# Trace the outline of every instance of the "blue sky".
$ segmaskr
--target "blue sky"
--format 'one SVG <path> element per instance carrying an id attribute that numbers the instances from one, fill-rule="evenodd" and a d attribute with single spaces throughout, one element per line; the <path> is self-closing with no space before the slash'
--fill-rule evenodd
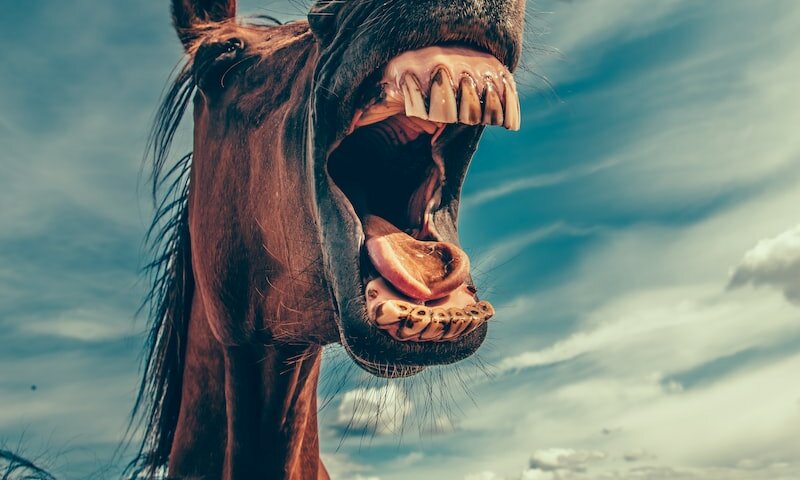
<path id="1" fill-rule="evenodd" d="M 486 376 L 475 361 L 429 373 L 413 382 L 379 382 L 350 367 L 339 349 L 326 352 L 325 375 L 349 372 L 341 392 L 323 381 L 322 396 L 333 396 L 321 415 L 322 450 L 329 469 L 339 479 L 441 478 L 462 480 L 639 478 L 788 479 L 800 471 L 800 382 L 800 137 L 800 43 L 800 4 L 787 0 L 709 2 L 624 0 L 539 1 L 529 7 L 528 48 L 520 78 L 524 125 L 519 133 L 488 129 L 467 180 L 461 223 L 462 241 L 478 267 L 478 278 L 499 310 L 480 358 L 492 375 Z M 146 132 L 160 92 L 181 51 L 169 24 L 166 2 L 36 1 L 5 6 L 0 22 L 2 44 L 0 82 L 0 300 L 0 439 L 14 445 L 22 438 L 29 452 L 62 452 L 49 463 L 70 479 L 108 465 L 126 424 L 138 376 L 138 358 L 145 324 L 133 317 L 145 288 L 138 274 L 142 237 L 151 211 L 139 179 Z M 241 12 L 300 18 L 300 2 L 241 2 Z M 426 381 L 438 392 L 440 375 L 449 380 L 448 397 L 425 398 Z M 341 438 L 345 423 L 353 419 L 358 431 Z M 469 396 L 453 380 L 458 375 L 470 390 Z M 184 136 L 177 150 L 190 149 Z"/>

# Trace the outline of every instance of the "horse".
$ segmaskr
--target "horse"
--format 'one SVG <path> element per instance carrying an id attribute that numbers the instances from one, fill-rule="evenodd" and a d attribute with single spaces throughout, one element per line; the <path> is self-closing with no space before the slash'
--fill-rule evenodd
<path id="1" fill-rule="evenodd" d="M 153 164 L 153 195 L 162 195 L 148 239 L 156 254 L 150 266 L 153 286 L 148 297 L 151 325 L 141 384 L 134 411 L 145 433 L 127 473 L 133 478 L 324 479 L 329 476 L 319 457 L 317 391 L 323 347 L 339 343 L 357 366 L 378 377 L 397 378 L 417 374 L 428 366 L 455 363 L 472 355 L 483 342 L 494 308 L 480 297 L 470 274 L 469 256 L 459 247 L 457 221 L 462 184 L 485 127 L 493 124 L 517 131 L 520 123 L 520 106 L 513 74 L 521 54 L 525 0 L 319 0 L 312 3 L 306 20 L 282 24 L 262 18 L 238 19 L 235 0 L 171 0 L 172 21 L 186 56 L 158 111 L 149 148 Z M 173 162 L 169 149 L 191 101 L 193 112 L 193 153 Z"/>

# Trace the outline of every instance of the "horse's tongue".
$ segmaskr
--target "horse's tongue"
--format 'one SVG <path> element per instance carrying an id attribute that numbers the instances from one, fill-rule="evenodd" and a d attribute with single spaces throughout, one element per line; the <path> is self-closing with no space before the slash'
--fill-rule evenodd
<path id="1" fill-rule="evenodd" d="M 469 272 L 469 258 L 458 246 L 447 242 L 419 241 L 401 231 L 391 223 L 380 217 L 370 215 L 364 219 L 364 229 L 367 239 L 366 244 L 369 256 L 378 273 L 398 290 L 409 297 L 421 300 L 431 300 L 444 297 L 464 283 Z"/>

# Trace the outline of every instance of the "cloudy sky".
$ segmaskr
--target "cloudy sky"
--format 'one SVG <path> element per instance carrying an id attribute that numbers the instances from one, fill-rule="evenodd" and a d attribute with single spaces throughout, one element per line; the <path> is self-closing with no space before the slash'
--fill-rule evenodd
<path id="1" fill-rule="evenodd" d="M 529 7 L 528 48 L 519 83 L 524 94 L 522 132 L 488 130 L 467 181 L 461 225 L 463 242 L 498 313 L 478 358 L 398 383 L 372 379 L 351 367 L 340 350 L 326 352 L 320 433 L 326 464 L 337 479 L 435 478 L 460 480 L 641 478 L 646 479 L 796 479 L 800 470 L 800 206 L 800 42 L 800 4 L 794 1 L 542 0 Z M 5 5 L 0 20 L 0 167 L 0 441 L 39 456 L 69 479 L 119 463 L 112 458 L 133 402 L 144 322 L 133 318 L 145 288 L 138 274 L 142 237 L 151 211 L 139 179 L 146 131 L 160 92 L 181 51 L 168 22 L 166 2 L 36 0 Z M 241 1 L 241 12 L 300 18 L 302 1 Z"/>

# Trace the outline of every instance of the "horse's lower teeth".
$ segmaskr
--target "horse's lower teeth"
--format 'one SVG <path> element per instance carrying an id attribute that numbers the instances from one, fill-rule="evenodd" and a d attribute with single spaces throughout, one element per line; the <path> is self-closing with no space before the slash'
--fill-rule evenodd
<path id="1" fill-rule="evenodd" d="M 378 306 L 376 310 L 375 323 L 395 339 L 403 341 L 413 340 L 424 341 L 452 341 L 475 330 L 494 315 L 494 309 L 488 302 L 482 301 L 468 305 L 464 308 L 448 307 L 422 307 L 398 300 L 389 300 Z"/>

